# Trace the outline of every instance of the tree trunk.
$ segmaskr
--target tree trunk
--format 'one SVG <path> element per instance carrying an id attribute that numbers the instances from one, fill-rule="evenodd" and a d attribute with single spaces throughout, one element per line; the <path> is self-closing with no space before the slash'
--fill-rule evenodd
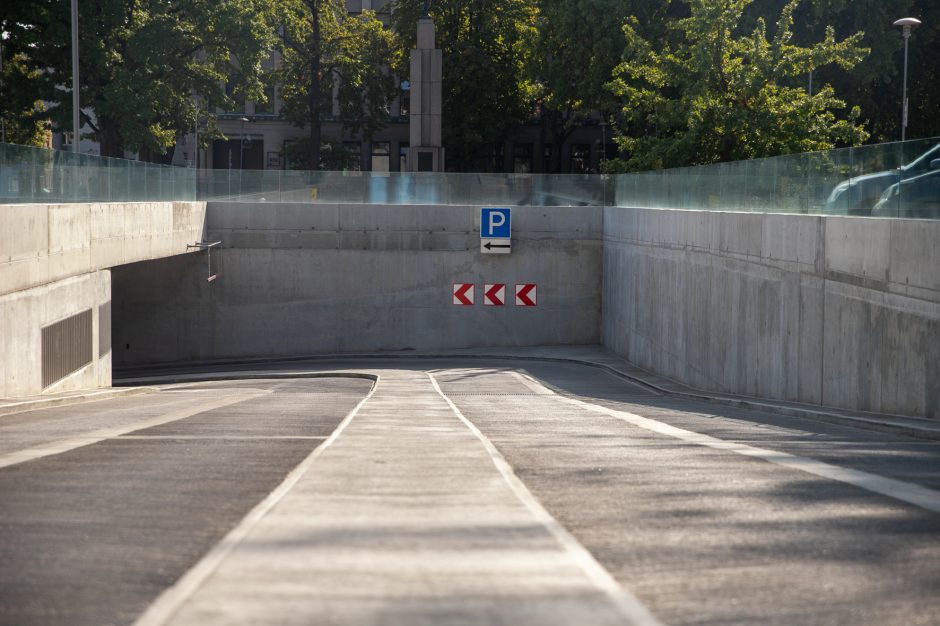
<path id="1" fill-rule="evenodd" d="M 319 170 L 321 143 L 321 126 L 320 117 L 321 95 L 321 44 L 319 2 L 311 2 L 312 17 L 311 46 L 312 56 L 310 60 L 311 72 L 311 81 L 308 93 L 308 104 L 310 116 L 309 147 L 308 166 L 310 170 Z"/>
<path id="2" fill-rule="evenodd" d="M 117 158 L 124 158 L 123 140 L 114 122 L 107 117 L 103 116 L 97 119 L 97 124 L 98 130 L 96 134 L 100 145 L 100 152 L 101 156 Z M 76 142 L 79 139 L 75 138 Z"/>

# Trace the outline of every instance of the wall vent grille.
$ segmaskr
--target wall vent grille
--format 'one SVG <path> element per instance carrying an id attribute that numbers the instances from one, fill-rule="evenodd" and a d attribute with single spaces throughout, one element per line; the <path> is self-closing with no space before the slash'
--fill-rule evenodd
<path id="1" fill-rule="evenodd" d="M 89 309 L 42 328 L 41 346 L 42 356 L 42 383 L 44 389 L 83 367 L 93 360 L 92 330 L 93 310 Z"/>

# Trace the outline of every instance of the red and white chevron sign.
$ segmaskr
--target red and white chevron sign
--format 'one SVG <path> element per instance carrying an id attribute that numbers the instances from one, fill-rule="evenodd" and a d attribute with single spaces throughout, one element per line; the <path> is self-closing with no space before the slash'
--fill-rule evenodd
<path id="1" fill-rule="evenodd" d="M 474 304 L 474 284 L 457 283 L 453 283 L 453 305 L 469 306 Z"/>
<path id="2" fill-rule="evenodd" d="M 515 284 L 515 306 L 537 306 L 537 284 Z"/>
<path id="3" fill-rule="evenodd" d="M 505 304 L 505 294 L 506 288 L 505 284 L 484 284 L 484 305 L 501 306 Z"/>

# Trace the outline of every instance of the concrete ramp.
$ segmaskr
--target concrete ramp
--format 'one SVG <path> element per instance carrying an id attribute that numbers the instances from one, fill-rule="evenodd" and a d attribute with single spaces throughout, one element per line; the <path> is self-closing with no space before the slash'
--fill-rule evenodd
<path id="1" fill-rule="evenodd" d="M 523 626 L 637 624 L 659 623 L 630 594 L 617 584 L 592 556 L 537 503 L 489 441 L 440 393 L 434 378 L 421 371 L 382 370 L 376 387 L 334 434 L 187 575 L 155 602 L 136 624 L 334 624 L 400 626 L 467 624 Z"/>

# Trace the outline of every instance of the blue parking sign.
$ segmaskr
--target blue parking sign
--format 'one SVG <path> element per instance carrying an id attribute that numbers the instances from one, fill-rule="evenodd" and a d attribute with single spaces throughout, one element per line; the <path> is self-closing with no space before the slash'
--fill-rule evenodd
<path id="1" fill-rule="evenodd" d="M 505 208 L 481 208 L 481 238 L 498 239 L 511 239 L 511 209 L 507 207 Z"/>

